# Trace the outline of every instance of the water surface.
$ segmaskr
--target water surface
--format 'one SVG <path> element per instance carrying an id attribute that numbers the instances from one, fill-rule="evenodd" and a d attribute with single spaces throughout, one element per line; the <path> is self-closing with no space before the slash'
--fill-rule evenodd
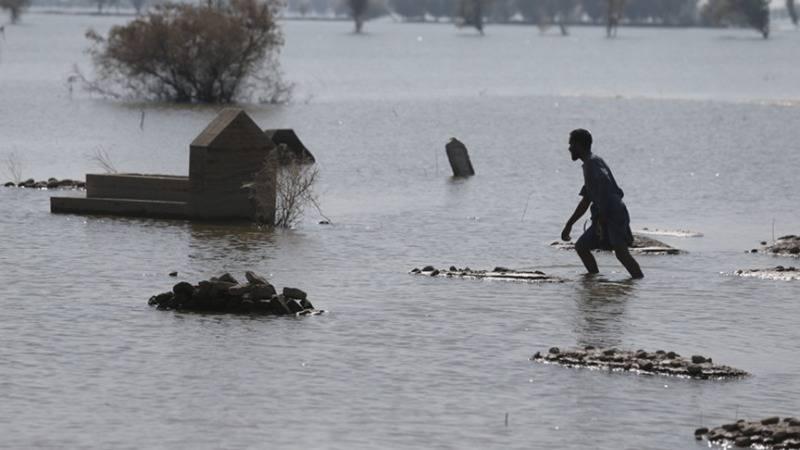
<path id="1" fill-rule="evenodd" d="M 245 109 L 264 128 L 293 127 L 316 156 L 321 170 L 320 203 L 334 225 L 322 226 L 314 210 L 293 230 L 272 232 L 255 227 L 50 214 L 48 191 L 0 189 L 2 315 L 0 319 L 0 446 L 11 448 L 700 448 L 691 435 L 695 427 L 742 418 L 798 414 L 800 363 L 796 357 L 798 283 L 735 278 L 726 274 L 736 269 L 798 262 L 743 252 L 776 235 L 800 232 L 794 194 L 797 190 L 798 66 L 792 60 L 800 34 L 780 30 L 767 42 L 748 30 L 678 30 L 620 29 L 620 39 L 606 41 L 600 28 L 575 28 L 565 40 L 527 27 L 489 27 L 485 38 L 444 25 L 368 23 L 366 36 L 353 36 L 347 23 L 286 22 L 282 61 L 287 79 L 296 83 L 293 103 L 281 106 L 248 105 Z M 79 177 L 99 169 L 89 156 L 102 148 L 123 171 L 187 174 L 189 143 L 219 109 L 120 103 L 68 92 L 64 81 L 74 62 L 89 70 L 82 33 L 89 26 L 102 31 L 124 19 L 29 14 L 22 25 L 8 28 L 0 50 L 0 156 L 17 153 L 28 177 Z M 577 203 L 582 174 L 566 150 L 567 133 L 574 127 L 587 127 L 625 192 L 634 228 L 690 229 L 704 233 L 704 238 L 662 240 L 689 251 L 681 256 L 640 256 L 646 279 L 631 283 L 611 254 L 598 256 L 604 282 L 584 278 L 576 255 L 549 247 Z M 227 270 L 240 277 L 246 269 L 267 275 L 275 285 L 302 287 L 328 315 L 299 319 L 180 314 L 150 309 L 145 300 L 175 283 L 172 271 L 191 283 Z M 732 382 L 704 382 L 565 369 L 529 362 L 534 351 L 585 344 L 702 354 L 754 373 L 749 379 Z M 411 277 L 406 271 L 421 265 L 536 268 L 570 279 L 568 283 L 547 285 Z M 468 180 L 451 180 L 443 145 L 453 135 L 467 144 L 478 175 Z"/>

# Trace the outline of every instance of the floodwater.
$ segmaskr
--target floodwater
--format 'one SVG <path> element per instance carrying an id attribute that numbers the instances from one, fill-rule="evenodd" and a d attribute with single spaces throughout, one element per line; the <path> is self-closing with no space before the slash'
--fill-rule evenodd
<path id="1" fill-rule="evenodd" d="M 800 67 L 796 61 L 800 32 L 779 28 L 768 42 L 749 30 L 620 29 L 620 38 L 606 41 L 603 28 L 574 28 L 568 39 L 520 26 L 489 26 L 485 37 L 447 25 L 403 24 L 369 21 L 364 36 L 351 35 L 349 22 L 286 22 L 282 63 L 288 80 L 297 84 L 291 105 L 245 107 L 261 127 L 293 127 L 318 159 L 320 205 L 334 225 L 318 225 L 321 216 L 310 210 L 295 230 L 271 232 L 254 227 L 50 214 L 48 191 L 0 189 L 0 286 L 0 446 L 6 448 L 533 448 L 665 449 L 702 448 L 693 438 L 693 429 L 737 419 L 800 414 L 800 360 L 797 356 L 799 283 L 730 277 L 735 269 L 799 264 L 794 260 L 744 253 L 760 241 L 800 231 L 797 210 L 800 108 Z M 121 171 L 187 174 L 189 143 L 219 109 L 115 102 L 68 91 L 65 82 L 73 63 L 89 71 L 83 33 L 88 26 L 103 31 L 124 19 L 30 13 L 19 26 L 7 26 L 0 47 L 0 156 L 16 155 L 26 178 L 77 178 L 100 169 L 90 156 L 104 150 Z M 634 228 L 686 229 L 704 233 L 702 238 L 662 238 L 689 253 L 677 256 L 641 256 L 645 280 L 631 282 L 611 254 L 598 256 L 603 281 L 583 278 L 577 255 L 550 247 L 577 203 L 582 174 L 565 149 L 568 131 L 579 126 L 593 130 L 596 151 L 607 160 L 624 191 Z M 241 277 L 246 269 L 266 275 L 275 285 L 301 287 L 327 315 L 298 319 L 181 314 L 150 309 L 147 298 L 174 285 L 173 270 L 190 283 L 227 271 Z M 588 344 L 705 355 L 754 374 L 747 379 L 729 382 L 697 381 L 569 369 L 529 362 L 535 351 Z M 534 268 L 570 279 L 567 283 L 546 285 L 414 277 L 407 270 L 421 265 Z M 478 175 L 466 180 L 451 180 L 443 146 L 454 135 L 467 144 Z"/>

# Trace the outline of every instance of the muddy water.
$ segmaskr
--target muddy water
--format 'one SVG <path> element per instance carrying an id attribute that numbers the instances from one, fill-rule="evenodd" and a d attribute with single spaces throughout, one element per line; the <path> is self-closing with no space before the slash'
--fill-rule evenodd
<path id="1" fill-rule="evenodd" d="M 334 225 L 322 226 L 312 210 L 294 230 L 273 232 L 251 227 L 115 218 L 50 215 L 48 191 L 0 189 L 0 283 L 5 287 L 0 318 L 0 446 L 11 448 L 695 448 L 693 428 L 740 418 L 799 414 L 800 370 L 796 348 L 800 284 L 733 277 L 734 269 L 798 263 L 743 251 L 776 234 L 798 233 L 796 129 L 800 119 L 797 65 L 785 58 L 800 41 L 798 33 L 780 30 L 766 43 L 747 30 L 620 30 L 621 38 L 607 42 L 601 29 L 575 29 L 567 40 L 522 27 L 490 27 L 485 39 L 445 26 L 369 23 L 366 37 L 351 36 L 348 23 L 285 23 L 287 44 L 282 59 L 287 78 L 297 83 L 294 102 L 287 106 L 249 106 L 247 111 L 264 127 L 293 127 L 317 156 L 321 173 L 320 204 Z M 72 63 L 86 64 L 82 32 L 88 25 L 103 30 L 119 19 L 30 14 L 0 42 L 0 155 L 18 154 L 27 177 L 76 177 L 98 169 L 89 156 L 103 148 L 121 171 L 186 174 L 189 142 L 215 114 L 215 108 L 155 106 L 112 102 L 68 92 L 63 83 Z M 680 256 L 640 256 L 646 279 L 631 283 L 611 255 L 600 255 L 601 279 L 584 279 L 576 255 L 549 247 L 576 204 L 581 181 L 579 166 L 569 160 L 565 142 L 569 130 L 582 125 L 595 132 L 597 152 L 607 160 L 624 191 L 635 228 L 702 231 L 704 238 L 663 237 L 664 241 L 688 251 Z M 151 310 L 145 300 L 173 284 L 172 271 L 191 283 L 223 271 L 256 270 L 279 286 L 301 286 L 327 315 L 302 319 L 186 315 Z M 703 354 L 754 374 L 743 381 L 716 383 L 601 373 L 534 364 L 527 359 L 536 351 L 586 344 Z M 405 272 L 424 264 L 538 269 L 570 279 L 563 285 L 415 278 Z M 454 135 L 468 146 L 478 175 L 468 180 L 450 180 L 443 144 Z"/>

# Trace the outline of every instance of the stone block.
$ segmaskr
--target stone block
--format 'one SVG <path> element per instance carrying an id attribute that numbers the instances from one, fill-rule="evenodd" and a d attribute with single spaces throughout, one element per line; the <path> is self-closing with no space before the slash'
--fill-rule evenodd
<path id="1" fill-rule="evenodd" d="M 475 174 L 466 146 L 462 142 L 455 138 L 452 138 L 446 145 L 446 152 L 454 177 L 464 177 L 471 176 Z"/>
<path id="2" fill-rule="evenodd" d="M 307 293 L 299 289 L 295 288 L 287 287 L 283 287 L 283 296 L 287 298 L 302 300 L 307 298 Z"/>
<path id="3" fill-rule="evenodd" d="M 86 174 L 86 198 L 114 198 L 146 200 L 187 202 L 189 198 L 189 178 L 185 176 L 126 174 Z"/>
<path id="4" fill-rule="evenodd" d="M 252 219 L 255 215 L 254 205 L 247 186 L 252 184 L 256 172 L 263 168 L 267 156 L 275 147 L 272 142 L 242 109 L 228 108 L 221 112 L 191 144 L 189 173 L 190 183 L 190 207 L 193 217 L 207 219 Z"/>
<path id="5" fill-rule="evenodd" d="M 313 155 L 305 146 L 296 134 L 293 129 L 265 129 L 264 133 L 278 149 L 283 145 L 282 149 L 277 156 L 280 163 L 285 165 L 293 162 L 303 164 L 315 163 L 315 159 Z"/>

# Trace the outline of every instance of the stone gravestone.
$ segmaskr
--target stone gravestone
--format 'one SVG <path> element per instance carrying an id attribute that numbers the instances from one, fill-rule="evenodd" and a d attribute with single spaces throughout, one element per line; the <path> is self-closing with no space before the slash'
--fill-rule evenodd
<path id="1" fill-rule="evenodd" d="M 462 142 L 455 138 L 452 138 L 446 145 L 446 153 L 455 177 L 465 177 L 474 175 L 475 173 L 468 154 L 467 148 Z"/>
<path id="2" fill-rule="evenodd" d="M 222 111 L 190 145 L 190 206 L 193 217 L 205 219 L 251 219 L 255 212 L 246 187 L 253 182 L 254 174 L 263 167 L 266 155 L 276 147 L 255 122 L 241 109 L 227 108 Z M 272 195 L 274 204 L 274 191 Z"/>

